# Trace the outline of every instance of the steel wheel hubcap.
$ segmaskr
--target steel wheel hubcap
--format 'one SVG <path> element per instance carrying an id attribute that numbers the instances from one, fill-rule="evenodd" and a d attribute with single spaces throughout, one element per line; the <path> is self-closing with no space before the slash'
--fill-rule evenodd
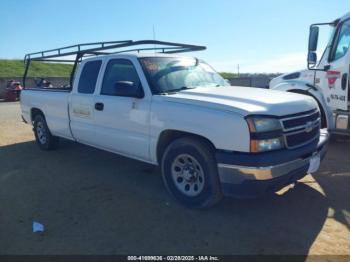
<path id="1" fill-rule="evenodd" d="M 203 170 L 201 166 L 197 160 L 193 156 L 186 154 L 179 154 L 174 160 L 171 167 L 171 172 L 172 178 L 176 187 L 179 191 L 187 196 L 195 196 L 199 195 L 202 191 L 204 187 L 204 175 Z"/>
<path id="2" fill-rule="evenodd" d="M 42 122 L 38 122 L 37 125 L 36 130 L 39 142 L 42 144 L 45 144 L 46 142 L 46 130 L 43 123 Z"/>

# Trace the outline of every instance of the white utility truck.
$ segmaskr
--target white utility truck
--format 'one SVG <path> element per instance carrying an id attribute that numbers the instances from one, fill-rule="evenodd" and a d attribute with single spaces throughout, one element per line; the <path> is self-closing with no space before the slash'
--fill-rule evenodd
<path id="1" fill-rule="evenodd" d="M 32 125 L 39 148 L 46 150 L 55 148 L 60 137 L 160 166 L 165 186 L 176 199 L 186 206 L 200 208 L 211 206 L 220 200 L 223 195 L 249 197 L 277 191 L 286 186 L 317 170 L 327 148 L 328 136 L 327 130 L 320 131 L 320 114 L 318 105 L 313 98 L 303 95 L 255 88 L 231 86 L 205 62 L 196 58 L 177 55 L 173 53 L 202 50 L 206 47 L 149 40 L 86 44 L 31 54 L 25 56 L 26 68 L 24 78 L 24 84 L 31 61 L 70 62 L 61 57 L 76 55 L 72 74 L 71 87 L 25 87 L 21 95 L 21 108 L 24 121 Z M 154 49 L 150 55 L 140 51 Z"/>
<path id="2" fill-rule="evenodd" d="M 350 87 L 350 47 L 350 12 L 342 17 L 332 22 L 326 23 L 319 23 L 311 25 L 309 34 L 308 57 L 308 69 L 296 72 L 285 74 L 271 80 L 270 84 L 270 88 L 276 90 L 280 90 L 304 94 L 314 97 L 318 103 L 321 110 L 322 120 L 322 127 L 327 127 L 331 132 L 339 134 L 350 135 L 350 124 L 349 120 L 350 110 Z M 319 46 L 319 38 L 327 32 L 329 34 L 327 43 L 324 48 Z M 318 62 L 317 57 L 318 53 L 322 55 Z"/>

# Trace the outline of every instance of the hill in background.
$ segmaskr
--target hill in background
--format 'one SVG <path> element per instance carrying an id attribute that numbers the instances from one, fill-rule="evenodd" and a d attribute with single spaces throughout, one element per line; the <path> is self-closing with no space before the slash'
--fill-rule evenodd
<path id="1" fill-rule="evenodd" d="M 29 70 L 28 76 L 33 77 L 69 77 L 72 69 L 72 64 L 54 63 L 32 62 L 31 63 Z M 25 67 L 24 66 L 23 60 L 10 60 L 0 59 L 0 77 L 23 77 Z M 221 75 L 226 79 L 231 79 L 238 76 L 237 74 L 226 72 L 222 72 Z"/>
<path id="2" fill-rule="evenodd" d="M 28 76 L 33 77 L 43 77 L 41 76 L 50 77 L 69 77 L 72 69 L 72 64 L 54 63 L 32 62 L 29 68 Z M 0 59 L 0 77 L 23 77 L 25 67 L 24 66 L 23 60 L 8 60 Z"/>
<path id="3" fill-rule="evenodd" d="M 29 70 L 28 76 L 33 77 L 69 77 L 72 70 L 72 64 L 54 63 L 35 62 L 31 62 Z M 0 77 L 22 77 L 24 72 L 24 65 L 23 60 L 10 60 L 0 59 Z M 270 74 L 248 74 L 246 73 L 238 75 L 239 74 L 228 72 L 219 72 L 223 78 L 228 79 L 233 79 L 239 77 L 268 77 L 272 78 L 278 76 L 280 73 Z"/>

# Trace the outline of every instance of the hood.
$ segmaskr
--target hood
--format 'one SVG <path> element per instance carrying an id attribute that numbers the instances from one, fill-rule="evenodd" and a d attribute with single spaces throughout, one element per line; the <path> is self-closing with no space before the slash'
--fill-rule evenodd
<path id="1" fill-rule="evenodd" d="M 296 71 L 291 73 L 287 73 L 279 76 L 272 79 L 269 84 L 269 88 L 272 89 L 278 88 L 278 86 L 282 83 L 284 83 L 290 81 L 301 81 L 305 83 L 313 84 L 314 82 L 315 71 L 306 69 L 304 70 Z"/>
<path id="2" fill-rule="evenodd" d="M 174 94 L 169 94 L 165 96 L 166 101 L 202 106 L 218 110 L 228 111 L 238 113 L 244 116 L 251 114 L 259 114 L 281 116 L 307 111 L 317 108 L 317 103 L 310 97 L 298 94 L 259 88 L 232 86 L 225 86 L 223 87 L 199 87 L 194 89 L 184 90 Z"/>

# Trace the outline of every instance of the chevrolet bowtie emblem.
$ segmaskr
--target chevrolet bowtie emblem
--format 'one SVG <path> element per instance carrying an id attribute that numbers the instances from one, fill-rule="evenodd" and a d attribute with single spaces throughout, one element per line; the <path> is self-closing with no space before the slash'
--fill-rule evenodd
<path id="1" fill-rule="evenodd" d="M 305 125 L 305 132 L 308 133 L 312 131 L 313 127 L 313 122 L 307 122 Z"/>

